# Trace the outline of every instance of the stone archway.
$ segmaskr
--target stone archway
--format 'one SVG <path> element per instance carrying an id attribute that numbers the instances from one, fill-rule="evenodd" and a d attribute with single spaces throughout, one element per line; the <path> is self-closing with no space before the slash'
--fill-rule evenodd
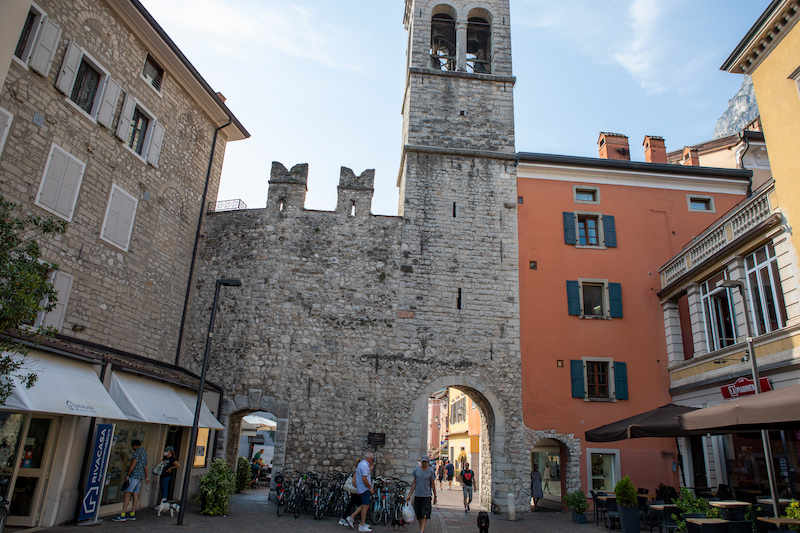
<path id="1" fill-rule="evenodd" d="M 572 434 L 566 434 L 558 433 L 554 430 L 532 430 L 529 428 L 525 428 L 525 444 L 530 451 L 542 441 L 555 441 L 562 449 L 562 453 L 566 455 L 563 461 L 562 470 L 562 474 L 564 481 L 564 488 L 565 492 L 571 492 L 581 487 L 580 471 L 581 455 L 581 440 L 577 438 Z M 526 494 L 522 494 L 523 501 L 529 501 L 530 497 L 530 486 L 528 485 Z"/>
<path id="2" fill-rule="evenodd" d="M 239 444 L 238 440 L 241 430 L 241 420 L 246 415 L 258 411 L 270 412 L 277 418 L 277 425 L 275 435 L 275 452 L 273 458 L 273 469 L 281 470 L 284 464 L 288 427 L 288 420 L 289 408 L 288 403 L 270 396 L 264 396 L 261 389 L 249 389 L 247 394 L 238 394 L 224 401 L 221 412 L 220 421 L 227 429 L 218 431 L 216 436 L 217 450 L 215 458 L 224 458 L 233 469 L 236 465 Z"/>
<path id="3" fill-rule="evenodd" d="M 408 464 L 412 464 L 427 451 L 427 402 L 429 397 L 439 390 L 449 387 L 462 391 L 477 405 L 481 415 L 480 455 L 481 459 L 480 469 L 481 477 L 478 481 L 479 493 L 476 498 L 482 507 L 488 509 L 493 500 L 493 477 L 499 471 L 508 471 L 506 458 L 507 454 L 505 447 L 506 435 L 506 417 L 498 398 L 482 381 L 470 376 L 449 375 L 441 377 L 427 384 L 415 402 L 409 428 L 410 432 L 409 449 L 412 456 Z"/>

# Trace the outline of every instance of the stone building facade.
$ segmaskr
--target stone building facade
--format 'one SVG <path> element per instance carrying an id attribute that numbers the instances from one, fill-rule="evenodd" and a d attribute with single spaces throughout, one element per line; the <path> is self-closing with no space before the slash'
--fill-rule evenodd
<path id="1" fill-rule="evenodd" d="M 378 447 L 378 474 L 408 477 L 426 447 L 428 397 L 445 386 L 464 390 L 481 409 L 481 501 L 503 504 L 509 491 L 520 495 L 520 508 L 527 507 L 528 482 L 529 440 L 522 423 L 520 375 L 516 186 L 509 5 L 508 0 L 487 0 L 478 4 L 457 0 L 446 5 L 427 0 L 407 0 L 405 19 L 411 42 L 404 105 L 404 144 L 398 183 L 401 192 L 398 218 L 370 215 L 373 173 L 368 171 L 358 177 L 343 168 L 336 213 L 303 210 L 307 167 L 272 164 L 267 208 L 215 214 L 208 218 L 197 276 L 195 313 L 187 353 L 200 354 L 216 278 L 241 278 L 242 289 L 226 289 L 217 318 L 211 375 L 226 391 L 222 420 L 232 433 L 242 415 L 255 410 L 269 410 L 279 418 L 274 468 L 350 470 L 360 454 L 372 449 L 367 443 L 368 433 L 385 433 L 385 444 Z M 220 434 L 219 448 L 235 454 L 235 442 Z"/>

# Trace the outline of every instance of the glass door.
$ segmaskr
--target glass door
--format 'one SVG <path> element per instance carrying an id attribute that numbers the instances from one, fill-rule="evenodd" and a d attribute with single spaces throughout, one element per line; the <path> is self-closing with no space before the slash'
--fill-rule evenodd
<path id="1" fill-rule="evenodd" d="M 15 456 L 15 470 L 12 480 L 10 496 L 9 516 L 6 525 L 13 526 L 33 527 L 38 524 L 41 507 L 41 503 L 48 477 L 48 470 L 52 449 L 53 436 L 55 432 L 55 418 L 38 415 L 32 415 L 28 420 L 23 432 L 24 437 L 19 442 L 18 451 Z"/>

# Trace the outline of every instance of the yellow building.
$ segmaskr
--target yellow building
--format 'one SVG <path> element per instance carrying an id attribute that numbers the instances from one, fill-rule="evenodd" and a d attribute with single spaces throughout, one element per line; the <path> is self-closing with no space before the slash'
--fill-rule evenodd
<path id="1" fill-rule="evenodd" d="M 457 477 L 465 462 L 469 462 L 471 469 L 479 475 L 480 461 L 480 413 L 477 407 L 467 395 L 457 389 L 449 388 L 448 393 L 449 417 L 449 459 L 454 464 Z"/>
<path id="2" fill-rule="evenodd" d="M 765 140 L 768 147 L 771 170 L 775 180 L 777 196 L 781 209 L 788 220 L 790 226 L 797 226 L 800 222 L 800 161 L 797 156 L 800 137 L 800 31 L 794 27 L 800 17 L 800 0 L 773 0 L 768 7 L 731 54 L 721 68 L 731 73 L 751 75 L 759 107 Z M 791 237 L 795 251 L 800 245 L 800 234 L 794 230 Z"/>

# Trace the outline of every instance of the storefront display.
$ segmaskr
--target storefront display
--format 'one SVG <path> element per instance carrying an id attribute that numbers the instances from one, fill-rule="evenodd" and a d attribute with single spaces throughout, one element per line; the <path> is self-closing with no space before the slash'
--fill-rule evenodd
<path id="1" fill-rule="evenodd" d="M 111 450 L 101 505 L 119 503 L 123 501 L 122 485 L 131 460 L 132 448 L 130 443 L 134 440 L 140 440 L 144 449 L 149 450 L 149 441 L 150 433 L 148 425 L 140 423 L 120 422 L 116 426 L 116 432 Z M 150 472 L 155 465 L 154 461 L 161 459 L 157 457 L 148 459 L 148 468 Z"/>

